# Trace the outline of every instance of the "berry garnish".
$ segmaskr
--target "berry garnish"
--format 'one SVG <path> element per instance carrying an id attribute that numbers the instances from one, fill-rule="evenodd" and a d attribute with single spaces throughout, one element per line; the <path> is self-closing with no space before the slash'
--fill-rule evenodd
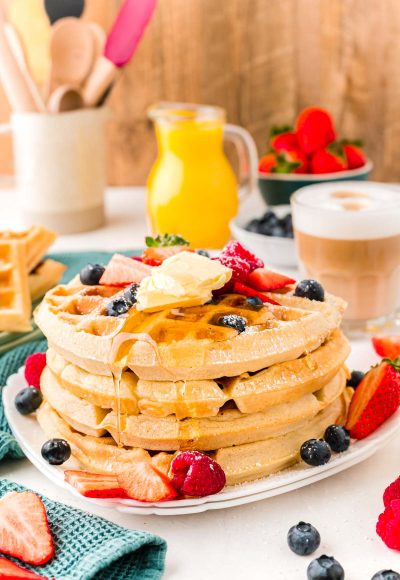
<path id="1" fill-rule="evenodd" d="M 232 292 L 248 297 L 255 298 L 263 303 L 269 303 L 275 305 L 279 305 L 278 302 L 266 296 L 265 294 L 240 282 L 234 282 Z"/>
<path id="2" fill-rule="evenodd" d="M 217 259 L 223 265 L 228 268 L 232 269 L 232 277 L 230 283 L 236 281 L 245 283 L 250 273 L 251 269 L 249 263 L 245 260 L 241 258 L 236 256 L 224 255 L 221 254 Z"/>
<path id="3" fill-rule="evenodd" d="M 320 535 L 316 528 L 310 524 L 301 521 L 297 525 L 290 528 L 287 537 L 288 546 L 292 551 L 298 555 L 310 555 L 318 549 L 321 540 Z"/>
<path id="4" fill-rule="evenodd" d="M 42 565 L 48 562 L 54 556 L 54 548 L 52 539 L 49 529 L 45 507 L 39 496 L 32 492 L 27 491 L 23 492 L 11 492 L 3 496 L 0 501 L 0 552 L 19 559 L 29 564 Z"/>
<path id="5" fill-rule="evenodd" d="M 34 387 L 26 387 L 17 394 L 15 398 L 15 406 L 19 412 L 23 415 L 27 415 L 36 411 L 42 402 L 43 398 L 41 391 Z"/>
<path id="6" fill-rule="evenodd" d="M 121 297 L 115 299 L 106 305 L 106 315 L 108 316 L 117 317 L 124 314 L 128 312 L 132 305 L 132 303 L 128 302 L 125 297 Z"/>
<path id="7" fill-rule="evenodd" d="M 139 462 L 133 465 L 127 470 L 117 474 L 118 485 L 125 491 L 129 498 L 144 502 L 156 502 L 170 500 L 175 498 L 179 495 L 171 483 L 167 476 L 154 467 L 150 462 Z"/>
<path id="8" fill-rule="evenodd" d="M 251 272 L 251 273 L 248 277 L 246 284 L 251 287 L 257 290 L 262 292 L 273 291 L 284 287 L 295 282 L 295 280 L 282 274 L 269 270 L 266 268 L 258 268 Z"/>
<path id="9" fill-rule="evenodd" d="M 310 280 L 305 279 L 299 282 L 296 287 L 294 292 L 294 296 L 306 298 L 310 300 L 321 301 L 322 303 L 325 299 L 325 293 L 323 288 L 321 284 L 315 280 L 310 279 Z"/>
<path id="10" fill-rule="evenodd" d="M 219 325 L 232 328 L 236 330 L 240 333 L 244 332 L 246 329 L 247 320 L 240 316 L 233 314 L 229 314 L 223 316 L 219 318 L 218 323 Z"/>
<path id="11" fill-rule="evenodd" d="M 264 302 L 257 296 L 248 296 L 246 299 L 246 303 L 252 307 L 257 309 L 257 310 L 264 306 Z"/>
<path id="12" fill-rule="evenodd" d="M 374 574 L 371 580 L 400 580 L 400 574 L 392 570 L 382 570 Z"/>
<path id="13" fill-rule="evenodd" d="M 157 235 L 156 237 L 146 236 L 145 241 L 147 247 L 159 247 L 180 246 L 178 245 L 185 246 L 189 246 L 189 242 L 185 240 L 182 236 L 174 234 L 167 234 L 161 235 L 163 236 Z"/>
<path id="14" fill-rule="evenodd" d="M 47 580 L 45 577 L 37 575 L 37 574 L 21 567 L 7 559 L 0 556 L 0 579 L 7 580 Z"/>
<path id="15" fill-rule="evenodd" d="M 144 263 L 120 254 L 114 254 L 100 279 L 100 285 L 121 287 L 122 286 L 127 286 L 133 283 L 140 283 L 143 279 L 151 274 L 152 267 Z"/>
<path id="16" fill-rule="evenodd" d="M 202 249 L 198 249 L 197 251 L 196 249 L 196 253 L 205 257 L 211 258 L 210 257 L 209 251 L 208 253 L 207 251 Z"/>
<path id="17" fill-rule="evenodd" d="M 398 409 L 400 402 L 400 357 L 394 361 L 385 358 L 380 364 L 372 368 L 364 377 L 357 388 L 351 401 L 348 414 L 346 426 L 350 433 L 351 437 L 358 439 L 363 439 L 373 432 L 391 416 Z"/>
<path id="18" fill-rule="evenodd" d="M 318 558 L 312 561 L 309 565 L 307 569 L 307 580 L 343 580 L 345 576 L 344 575 L 344 570 L 340 563 L 332 557 L 323 555 Z"/>
<path id="19" fill-rule="evenodd" d="M 178 454 L 171 463 L 172 481 L 172 485 L 183 494 L 191 496 L 198 497 L 216 494 L 224 488 L 226 481 L 225 474 L 220 465 L 204 454 L 197 451 L 186 451 Z"/>
<path id="20" fill-rule="evenodd" d="M 384 507 L 389 507 L 391 502 L 394 500 L 400 500 L 400 477 L 399 477 L 391 483 L 385 490 L 383 496 Z"/>
<path id="21" fill-rule="evenodd" d="M 25 364 L 24 375 L 27 382 L 29 386 L 34 387 L 38 389 L 40 388 L 40 378 L 43 370 L 46 365 L 46 353 L 34 353 L 27 357 Z"/>
<path id="22" fill-rule="evenodd" d="M 377 354 L 382 357 L 386 357 L 391 359 L 395 359 L 396 357 L 400 356 L 400 335 L 391 335 L 393 336 L 388 336 L 372 337 L 372 343 L 374 348 Z"/>
<path id="23" fill-rule="evenodd" d="M 120 486 L 116 475 L 112 474 L 105 475 L 81 471 L 67 470 L 64 473 L 64 479 L 78 491 L 82 495 L 86 497 L 99 498 L 113 498 L 117 497 L 122 498 L 126 497 L 126 494 Z"/>
<path id="24" fill-rule="evenodd" d="M 361 371 L 360 371 L 355 370 L 351 372 L 351 377 L 347 381 L 347 386 L 351 387 L 354 389 L 356 389 L 364 377 L 365 373 Z"/>
<path id="25" fill-rule="evenodd" d="M 89 264 L 80 270 L 80 280 L 82 284 L 87 285 L 98 285 L 103 274 L 105 270 L 104 266 L 97 264 Z"/>
<path id="26" fill-rule="evenodd" d="M 219 259 L 221 256 L 228 257 L 228 256 L 238 258 L 247 262 L 249 266 L 251 271 L 257 268 L 263 268 L 264 264 L 262 260 L 249 251 L 238 242 L 236 241 L 230 241 L 224 248 L 221 253 Z"/>
<path id="27" fill-rule="evenodd" d="M 326 430 L 324 435 L 324 439 L 330 447 L 333 452 L 340 453 L 346 451 L 350 445 L 350 435 L 348 431 L 343 427 L 339 425 L 330 425 Z"/>
<path id="28" fill-rule="evenodd" d="M 309 465 L 314 466 L 320 466 L 326 464 L 330 460 L 331 456 L 331 451 L 329 446 L 324 440 L 310 439 L 302 444 L 300 451 L 300 455 L 303 461 Z"/>
<path id="29" fill-rule="evenodd" d="M 400 550 L 400 500 L 396 499 L 391 501 L 390 506 L 386 507 L 383 513 L 380 514 L 376 527 L 376 531 L 377 533 L 388 547 L 392 549 Z"/>
<path id="30" fill-rule="evenodd" d="M 47 441 L 43 445 L 41 450 L 41 454 L 44 459 L 51 465 L 60 465 L 66 462 L 70 458 L 71 454 L 71 449 L 69 443 L 63 439 L 59 439 L 55 438 Z"/>
<path id="31" fill-rule="evenodd" d="M 124 291 L 123 296 L 123 298 L 131 305 L 135 304 L 137 301 L 137 293 L 140 285 L 135 283 L 131 285 Z"/>

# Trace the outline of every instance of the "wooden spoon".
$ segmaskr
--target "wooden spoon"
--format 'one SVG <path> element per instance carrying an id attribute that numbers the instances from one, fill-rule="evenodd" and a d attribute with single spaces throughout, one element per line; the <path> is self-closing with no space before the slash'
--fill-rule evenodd
<path id="1" fill-rule="evenodd" d="M 71 111 L 83 108 L 84 104 L 82 96 L 80 92 L 76 87 L 68 85 L 61 85 L 53 92 L 48 100 L 47 105 L 48 110 L 50 113 L 57 114 L 63 112 Z"/>
<path id="2" fill-rule="evenodd" d="M 75 17 L 79 18 L 84 10 L 84 0 L 45 0 L 44 2 L 45 8 L 51 24 L 53 24 L 58 20 L 67 17 Z"/>
<path id="3" fill-rule="evenodd" d="M 50 45 L 50 51 L 52 63 L 51 70 L 46 89 L 47 98 L 58 86 L 65 85 L 72 85 L 77 87 L 81 86 L 91 71 L 95 55 L 95 51 L 92 31 L 86 22 L 73 17 L 68 17 L 58 21 L 54 24 Z"/>

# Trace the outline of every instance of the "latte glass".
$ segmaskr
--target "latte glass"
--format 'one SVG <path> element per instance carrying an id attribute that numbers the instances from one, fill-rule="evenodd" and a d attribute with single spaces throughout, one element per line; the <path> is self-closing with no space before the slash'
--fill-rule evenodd
<path id="1" fill-rule="evenodd" d="M 400 189 L 373 182 L 349 182 L 318 184 L 302 188 L 293 195 L 291 200 L 296 244 L 302 278 L 317 279 L 327 291 L 342 297 L 349 303 L 344 316 L 344 328 L 353 335 L 373 333 L 392 328 L 398 321 L 395 314 L 400 305 Z"/>

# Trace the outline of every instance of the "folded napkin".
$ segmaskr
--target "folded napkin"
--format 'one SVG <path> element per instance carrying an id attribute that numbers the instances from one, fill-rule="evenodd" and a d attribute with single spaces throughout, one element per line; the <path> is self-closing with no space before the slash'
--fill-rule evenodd
<path id="1" fill-rule="evenodd" d="M 41 496 L 46 508 L 55 547 L 55 558 L 45 566 L 35 567 L 15 562 L 46 577 L 62 580 L 157 580 L 162 577 L 167 546 L 164 540 L 150 533 L 125 529 L 106 520 Z M 27 491 L 24 487 L 6 480 L 0 480 L 0 497 L 11 491 Z"/>

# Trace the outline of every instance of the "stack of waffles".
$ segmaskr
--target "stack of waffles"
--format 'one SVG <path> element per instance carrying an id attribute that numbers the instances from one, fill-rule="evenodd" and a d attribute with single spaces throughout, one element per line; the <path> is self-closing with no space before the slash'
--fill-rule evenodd
<path id="1" fill-rule="evenodd" d="M 346 388 L 347 371 L 345 361 L 349 353 L 349 345 L 339 328 L 345 304 L 342 300 L 327 294 L 324 303 L 295 296 L 293 285 L 265 295 L 280 304 L 255 304 L 238 294 L 222 295 L 201 306 L 166 309 L 155 312 L 142 312 L 133 306 L 124 317 L 106 316 L 106 305 L 122 292 L 121 288 L 106 286 L 84 286 L 76 279 L 69 284 L 59 286 L 48 292 L 36 313 L 36 322 L 48 339 L 47 365 L 40 380 L 44 401 L 38 412 L 38 420 L 48 437 L 59 437 L 68 441 L 75 457 L 84 469 L 99 473 L 117 473 L 137 461 L 150 461 L 159 469 L 168 473 L 172 459 L 179 450 L 198 450 L 208 454 L 222 466 L 229 485 L 256 479 L 289 467 L 298 461 L 301 444 L 308 439 L 321 437 L 328 425 L 345 423 L 351 390 Z M 221 316 L 238 315 L 247 320 L 244 333 L 220 324 Z"/>
<path id="2" fill-rule="evenodd" d="M 54 233 L 39 226 L 35 226 L 26 231 L 20 232 L 0 231 L 0 334 L 1 344 L 13 342 L 15 338 L 11 333 L 24 333 L 32 330 L 32 322 L 31 318 L 32 304 L 37 301 L 52 287 L 58 283 L 65 269 L 65 265 L 50 259 L 44 259 L 44 255 L 56 237 Z"/>

